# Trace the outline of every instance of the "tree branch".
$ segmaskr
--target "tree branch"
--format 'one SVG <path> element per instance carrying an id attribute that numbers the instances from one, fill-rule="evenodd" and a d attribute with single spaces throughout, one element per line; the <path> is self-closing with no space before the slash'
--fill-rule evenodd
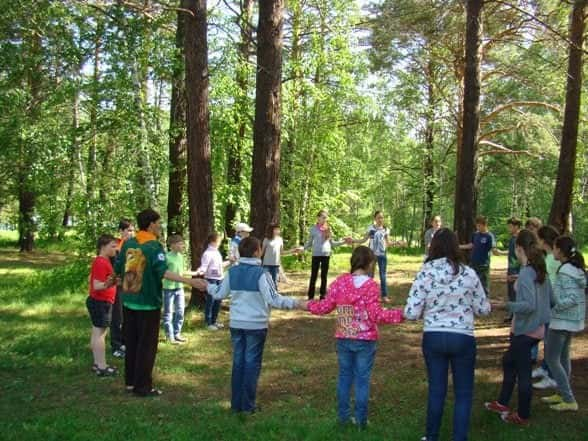
<path id="1" fill-rule="evenodd" d="M 485 117 L 481 118 L 480 124 L 481 126 L 486 124 L 493 119 L 499 114 L 505 111 L 518 107 L 543 107 L 547 109 L 552 110 L 559 113 L 561 111 L 560 107 L 555 105 L 543 102 L 533 101 L 514 101 L 497 107 L 488 114 Z"/>

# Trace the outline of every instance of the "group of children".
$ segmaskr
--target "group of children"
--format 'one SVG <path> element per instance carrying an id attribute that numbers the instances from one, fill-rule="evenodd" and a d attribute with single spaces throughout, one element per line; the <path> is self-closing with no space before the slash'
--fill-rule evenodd
<path id="1" fill-rule="evenodd" d="M 508 254 L 509 318 L 511 324 L 510 345 L 503 358 L 504 379 L 499 398 L 486 404 L 486 408 L 499 413 L 504 421 L 527 425 L 530 414 L 532 350 L 546 335 L 546 361 L 560 393 L 543 399 L 555 410 L 578 410 L 570 386 L 570 344 L 573 333 L 584 329 L 585 294 L 586 282 L 583 258 L 572 239 L 542 228 L 520 230 L 520 222 L 512 218 L 508 223 L 511 234 L 508 251 L 500 252 L 484 218 L 476 218 L 476 230 L 470 243 L 460 246 L 454 233 L 443 227 L 440 218 L 433 219 L 432 231 L 427 232 L 426 259 L 412 287 L 404 310 L 382 308 L 380 297 L 385 301 L 387 294 L 385 283 L 386 247 L 399 244 L 391 242 L 380 211 L 375 213 L 374 223 L 361 239 L 332 240 L 326 212 L 320 211 L 304 249 L 313 249 L 312 270 L 307 302 L 280 295 L 277 290 L 280 256 L 285 253 L 278 225 L 271 225 L 264 243 L 249 235 L 251 227 L 239 223 L 228 261 L 223 261 L 219 251 L 220 235 L 212 233 L 196 274 L 205 278 L 184 279 L 182 258 L 183 242 L 179 236 L 169 237 L 170 252 L 166 255 L 157 239 L 160 232 L 160 216 L 151 209 L 138 214 L 139 233 L 124 243 L 114 269 L 109 259 L 116 255 L 116 244 L 112 236 L 100 236 L 99 253 L 92 266 L 88 307 L 93 324 L 92 343 L 96 371 L 100 376 L 115 375 L 114 368 L 107 366 L 103 354 L 107 312 L 118 284 L 122 286 L 126 340 L 125 377 L 127 389 L 140 396 L 158 395 L 162 392 L 152 387 L 151 376 L 156 350 L 163 289 L 164 327 L 169 341 L 182 343 L 183 283 L 206 292 L 205 320 L 209 329 L 219 329 L 217 318 L 221 300 L 230 296 L 230 329 L 233 357 L 231 388 L 231 409 L 236 412 L 257 412 L 256 393 L 271 308 L 308 310 L 312 314 L 325 314 L 337 310 L 335 334 L 339 367 L 337 387 L 338 419 L 341 424 L 355 423 L 364 428 L 367 423 L 367 405 L 379 323 L 399 323 L 406 319 L 424 319 L 423 349 L 429 382 L 426 441 L 437 440 L 447 387 L 448 365 L 452 366 L 456 399 L 454 440 L 467 440 L 473 391 L 475 357 L 474 316 L 489 314 L 488 277 L 491 252 Z M 369 247 L 359 246 L 352 251 L 350 272 L 340 276 L 326 289 L 327 274 L 332 247 L 345 243 L 361 243 L 369 239 Z M 516 413 L 507 406 L 518 381 L 519 404 Z M 471 250 L 471 268 L 462 263 L 460 248 Z M 321 272 L 320 300 L 313 300 L 319 267 Z M 355 419 L 351 417 L 350 397 L 352 386 L 355 390 Z M 380 287 L 373 279 L 376 262 L 380 268 Z M 162 286 L 161 279 L 179 283 Z M 301 249 L 295 248 L 287 252 L 298 253 Z"/>

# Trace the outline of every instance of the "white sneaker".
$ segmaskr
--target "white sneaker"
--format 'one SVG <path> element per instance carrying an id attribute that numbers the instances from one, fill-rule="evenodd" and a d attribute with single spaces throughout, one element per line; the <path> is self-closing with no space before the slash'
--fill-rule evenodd
<path id="1" fill-rule="evenodd" d="M 540 366 L 541 367 L 535 368 L 532 372 L 532 378 L 534 379 L 543 378 L 548 376 L 548 372 L 544 368 Z"/>
<path id="2" fill-rule="evenodd" d="M 552 379 L 546 376 L 542 380 L 538 382 L 533 384 L 533 388 L 538 389 L 558 388 L 557 387 L 557 383 Z"/>
<path id="3" fill-rule="evenodd" d="M 214 324 L 210 324 L 212 325 L 207 326 L 207 329 L 211 331 L 216 331 L 220 329 Z"/>
<path id="4" fill-rule="evenodd" d="M 223 329 L 225 327 L 224 324 L 220 323 L 221 322 L 217 322 L 216 324 L 215 322 L 215 326 L 219 329 Z"/>

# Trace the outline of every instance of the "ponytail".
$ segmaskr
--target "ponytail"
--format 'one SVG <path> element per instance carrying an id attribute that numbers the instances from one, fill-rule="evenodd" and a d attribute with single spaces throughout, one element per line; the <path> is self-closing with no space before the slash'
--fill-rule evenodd
<path id="1" fill-rule="evenodd" d="M 528 260 L 529 264 L 535 271 L 537 276 L 535 281 L 540 284 L 543 284 L 546 278 L 547 271 L 543 252 L 538 248 L 537 237 L 530 231 L 524 228 L 518 235 L 516 241 L 516 245 L 522 248 Z"/>
<path id="2" fill-rule="evenodd" d="M 562 263 L 558 270 L 558 272 L 565 263 L 569 263 L 576 267 L 585 271 L 585 263 L 584 258 L 582 254 L 579 250 L 575 242 L 571 237 L 567 236 L 561 236 L 556 239 L 554 244 L 559 250 L 563 257 L 566 258 L 566 262 Z"/>

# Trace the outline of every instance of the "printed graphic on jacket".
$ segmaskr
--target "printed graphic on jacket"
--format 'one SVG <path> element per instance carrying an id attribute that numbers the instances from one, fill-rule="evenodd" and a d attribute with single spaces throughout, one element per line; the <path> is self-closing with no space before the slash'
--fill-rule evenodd
<path id="1" fill-rule="evenodd" d="M 140 293 L 142 286 L 143 275 L 146 265 L 146 259 L 141 249 L 137 248 L 128 248 L 126 255 L 125 270 L 123 280 L 123 292 L 128 293 Z"/>

